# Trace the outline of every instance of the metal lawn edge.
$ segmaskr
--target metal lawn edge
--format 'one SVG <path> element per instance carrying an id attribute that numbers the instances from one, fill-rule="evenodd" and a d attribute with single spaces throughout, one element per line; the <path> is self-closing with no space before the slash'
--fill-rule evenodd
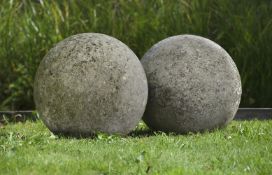
<path id="1" fill-rule="evenodd" d="M 234 120 L 255 120 L 253 119 L 262 120 L 271 120 L 272 118 L 272 108 L 239 108 L 235 116 Z"/>
<path id="2" fill-rule="evenodd" d="M 272 108 L 239 108 L 234 118 L 234 120 L 255 120 L 253 119 L 260 120 L 271 120 L 272 118 Z M 39 117 L 36 111 L 32 110 L 29 110 L 25 111 L 0 111 L 0 123 L 9 122 L 22 122 L 27 120 L 34 121 L 38 120 L 40 118 Z"/>

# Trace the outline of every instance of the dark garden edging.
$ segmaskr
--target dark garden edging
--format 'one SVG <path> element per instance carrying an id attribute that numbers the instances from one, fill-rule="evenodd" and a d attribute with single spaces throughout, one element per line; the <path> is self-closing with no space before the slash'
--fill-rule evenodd
<path id="1" fill-rule="evenodd" d="M 236 113 L 235 120 L 250 120 L 254 119 L 263 120 L 267 120 L 272 119 L 272 108 L 239 108 L 238 112 Z"/>
<path id="2" fill-rule="evenodd" d="M 11 122 L 23 122 L 27 120 L 35 121 L 39 119 L 39 118 L 36 111 L 28 110 L 26 111 L 0 111 L 0 125 L 1 123 L 3 124 Z"/>
<path id="3" fill-rule="evenodd" d="M 235 120 L 251 120 L 255 119 L 260 120 L 268 120 L 272 119 L 272 108 L 239 108 L 234 119 Z M 39 118 L 36 111 L 33 111 L 29 110 L 27 111 L 0 111 L 0 123 L 15 122 L 22 122 L 28 120 L 35 121 L 39 119 Z"/>

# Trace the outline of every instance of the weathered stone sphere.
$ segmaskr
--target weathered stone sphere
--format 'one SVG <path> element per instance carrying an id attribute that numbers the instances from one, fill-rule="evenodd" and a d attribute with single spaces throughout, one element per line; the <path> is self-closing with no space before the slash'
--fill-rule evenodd
<path id="1" fill-rule="evenodd" d="M 123 135 L 129 133 L 137 125 L 143 114 L 146 106 L 148 89 L 147 88 L 147 81 L 143 67 L 135 54 L 124 44 L 120 41 L 112 37 L 103 34 L 91 33 L 85 33 L 72 36 L 60 42 L 53 48 L 49 51 L 40 64 L 36 74 L 34 86 L 34 98 L 39 115 L 47 127 L 54 133 L 66 135 L 79 136 L 91 135 L 98 132 Z"/>
<path id="2" fill-rule="evenodd" d="M 190 35 L 180 35 L 165 39 L 154 45 L 144 56 L 141 60 L 145 70 L 148 81 L 149 96 L 145 113 L 143 119 L 150 128 L 161 131 L 182 133 L 195 132 L 199 132 L 212 129 L 223 126 L 232 120 L 239 106 L 241 95 L 241 82 L 239 73 L 235 64 L 227 52 L 217 44 L 210 40 L 202 37 Z"/>

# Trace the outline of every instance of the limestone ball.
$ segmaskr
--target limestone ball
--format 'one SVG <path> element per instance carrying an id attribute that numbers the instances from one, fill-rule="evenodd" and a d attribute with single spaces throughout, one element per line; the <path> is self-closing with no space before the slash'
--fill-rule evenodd
<path id="1" fill-rule="evenodd" d="M 224 126 L 232 120 L 238 109 L 242 92 L 240 76 L 237 68 L 233 60 L 225 50 L 213 41 L 199 36 L 189 35 L 178 35 L 163 40 L 154 45 L 143 57 L 141 61 L 145 70 L 148 81 L 149 96 L 145 113 L 143 119 L 148 126 L 153 129 L 168 132 L 186 133 L 191 132 L 199 132 Z"/>
<path id="2" fill-rule="evenodd" d="M 37 71 L 34 84 L 34 98 L 37 110 L 41 118 L 45 124 L 53 133 L 66 135 L 79 136 L 92 135 L 100 132 L 104 133 L 125 135 L 135 128 L 143 115 L 146 105 L 148 92 L 146 75 L 142 66 L 136 55 L 122 42 L 112 37 L 103 34 L 93 33 L 82 33 L 67 38 L 55 45 L 42 60 Z"/>

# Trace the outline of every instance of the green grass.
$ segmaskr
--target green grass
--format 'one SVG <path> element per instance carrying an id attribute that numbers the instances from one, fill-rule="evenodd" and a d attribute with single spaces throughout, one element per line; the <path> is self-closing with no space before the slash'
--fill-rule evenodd
<path id="1" fill-rule="evenodd" d="M 84 32 L 97 32 L 107 34 L 115 37 L 127 44 L 136 54 L 140 58 L 155 43 L 169 36 L 189 33 L 204 36 L 218 43 L 229 52 L 237 65 L 242 78 L 243 92 L 241 103 L 241 107 L 272 107 L 272 97 L 272 51 L 271 47 L 272 39 L 272 9 L 271 0 L 224 0 L 87 0 L 75 1 L 65 0 L 43 1 L 37 4 L 37 0 L 1 0 L 0 6 L 0 110 L 34 109 L 32 88 L 34 76 L 39 63 L 43 57 L 54 44 L 71 35 Z"/>
<path id="2" fill-rule="evenodd" d="M 153 133 L 148 131 L 143 124 L 140 124 L 134 133 L 127 137 L 99 135 L 93 139 L 81 139 L 58 137 L 51 134 L 40 121 L 36 122 L 30 122 L 6 125 L 4 128 L 0 128 L 0 174 L 187 174 L 259 174 L 263 175 L 272 173 L 272 120 L 267 121 L 234 121 L 227 127 L 221 130 L 217 130 L 213 132 L 200 134 L 179 135 L 160 133 Z"/>

